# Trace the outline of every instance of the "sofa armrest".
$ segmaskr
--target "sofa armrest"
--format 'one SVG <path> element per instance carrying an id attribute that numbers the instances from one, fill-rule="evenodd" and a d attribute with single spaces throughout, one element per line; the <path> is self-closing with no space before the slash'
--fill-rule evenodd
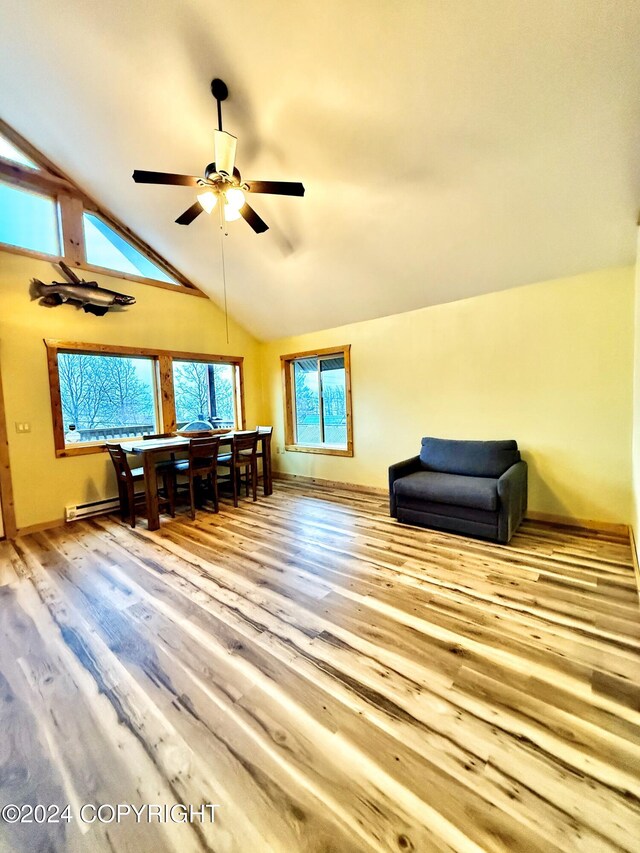
<path id="1" fill-rule="evenodd" d="M 389 467 L 389 487 L 390 515 L 395 518 L 397 514 L 397 508 L 394 490 L 394 485 L 395 481 L 403 477 L 420 470 L 420 457 L 416 456 L 394 464 Z"/>
<path id="2" fill-rule="evenodd" d="M 522 520 L 524 516 L 527 506 L 528 474 L 527 463 L 522 460 L 509 467 L 498 480 L 497 489 L 500 500 L 499 535 L 500 541 L 508 542 Z"/>

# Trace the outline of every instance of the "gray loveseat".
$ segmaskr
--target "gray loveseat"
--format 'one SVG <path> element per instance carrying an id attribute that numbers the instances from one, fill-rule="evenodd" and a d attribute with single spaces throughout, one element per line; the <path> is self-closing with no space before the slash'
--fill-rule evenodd
<path id="1" fill-rule="evenodd" d="M 420 455 L 391 466 L 389 470 L 390 514 L 401 522 L 491 539 L 503 543 L 508 543 L 523 518 L 527 505 L 527 464 L 522 460 L 515 440 L 489 441 L 464 441 L 423 437 Z"/>

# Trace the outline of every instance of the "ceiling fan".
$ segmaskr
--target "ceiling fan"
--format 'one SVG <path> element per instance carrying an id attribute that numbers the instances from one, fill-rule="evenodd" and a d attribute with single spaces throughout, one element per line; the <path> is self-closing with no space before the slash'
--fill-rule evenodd
<path id="1" fill-rule="evenodd" d="M 222 80 L 216 78 L 211 83 L 211 92 L 217 102 L 218 129 L 214 131 L 214 161 L 206 166 L 204 177 L 152 171 L 134 170 L 132 177 L 135 182 L 153 184 L 191 186 L 200 188 L 196 201 L 175 220 L 177 224 L 188 225 L 205 210 L 209 215 L 219 202 L 223 207 L 225 221 L 232 221 L 242 217 L 257 234 L 268 230 L 268 225 L 246 201 L 244 193 L 257 193 L 296 196 L 302 197 L 305 191 L 302 182 L 243 180 L 235 164 L 237 138 L 222 130 L 222 113 L 221 104 L 228 96 L 228 88 Z"/>

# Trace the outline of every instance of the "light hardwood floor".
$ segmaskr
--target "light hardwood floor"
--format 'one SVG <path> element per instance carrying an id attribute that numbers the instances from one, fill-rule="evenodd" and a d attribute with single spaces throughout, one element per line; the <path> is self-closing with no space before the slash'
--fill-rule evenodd
<path id="1" fill-rule="evenodd" d="M 278 481 L 274 495 L 190 520 L 180 516 L 154 533 L 102 518 L 0 544 L 0 803 L 71 804 L 71 823 L 14 825 L 0 822 L 0 851 L 210 851 L 348 853 L 352 851 L 640 851 L 640 618 L 628 541 L 526 522 L 508 547 L 399 525 L 387 515 L 386 501 L 375 497 Z M 214 823 L 79 823 L 77 815 L 82 804 L 219 804 Z"/>

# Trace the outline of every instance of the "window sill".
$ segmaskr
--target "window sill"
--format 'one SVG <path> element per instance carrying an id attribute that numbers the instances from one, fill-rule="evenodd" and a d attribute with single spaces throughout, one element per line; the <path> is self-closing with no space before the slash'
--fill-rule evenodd
<path id="1" fill-rule="evenodd" d="M 61 449 L 56 449 L 55 454 L 57 458 L 64 458 L 106 452 L 106 443 L 103 442 L 99 443 L 86 443 L 68 446 Z"/>
<path id="2" fill-rule="evenodd" d="M 316 454 L 349 457 L 353 457 L 353 449 L 351 446 L 347 448 L 339 448 L 328 446 L 312 446 L 292 444 L 293 445 L 285 445 L 285 451 L 294 452 L 311 453 Z"/>
<path id="3" fill-rule="evenodd" d="M 147 277 L 131 273 L 117 271 L 85 262 L 77 262 L 72 265 L 77 269 L 96 273 L 121 280 L 136 282 L 177 292 L 202 297 L 208 298 L 205 293 L 197 289 L 192 285 L 188 285 L 178 282 L 173 283 Z"/>
<path id="4" fill-rule="evenodd" d="M 120 280 L 136 282 L 176 292 L 194 296 L 208 298 L 206 294 L 193 286 L 179 283 L 171 283 L 123 272 L 120 272 L 86 263 L 67 260 L 59 254 L 50 254 L 40 251 L 0 242 L 0 251 L 43 260 L 56 264 L 65 261 L 76 270 L 85 271 L 89 273 L 95 273 Z"/>
<path id="5" fill-rule="evenodd" d="M 61 449 L 56 449 L 56 457 L 61 458 L 86 455 L 97 453 L 103 453 L 107 452 L 107 445 L 110 444 L 126 445 L 128 443 L 135 443 L 143 440 L 143 435 L 135 437 L 127 437 L 120 439 L 108 439 L 104 441 L 96 442 L 84 442 L 67 446 Z"/>

